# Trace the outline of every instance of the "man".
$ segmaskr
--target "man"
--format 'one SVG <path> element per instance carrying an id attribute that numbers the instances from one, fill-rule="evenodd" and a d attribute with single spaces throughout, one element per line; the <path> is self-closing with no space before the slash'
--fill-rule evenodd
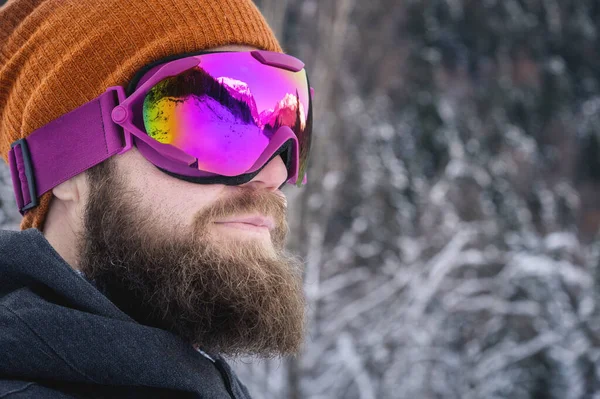
<path id="1" fill-rule="evenodd" d="M 250 396 L 222 357 L 244 354 L 273 356 L 297 353 L 302 342 L 305 321 L 300 262 L 283 251 L 286 233 L 285 198 L 280 189 L 286 182 L 302 185 L 309 152 L 312 114 L 310 89 L 302 62 L 283 53 L 266 22 L 251 0 L 10 0 L 0 10 L 0 148 L 10 166 L 17 204 L 24 217 L 19 232 L 0 231 L 0 398 L 180 398 L 245 398 Z"/>

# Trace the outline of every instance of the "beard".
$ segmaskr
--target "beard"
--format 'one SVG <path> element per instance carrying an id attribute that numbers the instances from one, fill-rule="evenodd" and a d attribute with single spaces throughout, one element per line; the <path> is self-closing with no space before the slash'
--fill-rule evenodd
<path id="1" fill-rule="evenodd" d="M 79 268 L 113 303 L 139 323 L 169 331 L 207 352 L 230 356 L 255 355 L 266 357 L 298 353 L 303 340 L 305 319 L 305 302 L 302 289 L 301 262 L 285 252 L 284 245 L 287 231 L 285 199 L 271 192 L 240 188 L 231 196 L 214 202 L 196 215 L 192 227 L 168 226 L 153 218 L 153 204 L 144 205 L 141 199 L 147 198 L 127 188 L 125 182 L 116 172 L 116 166 L 111 159 L 87 171 L 87 178 L 91 189 L 84 216 L 84 228 L 78 242 Z M 271 241 L 237 236 L 214 235 L 214 222 L 225 217 L 251 213 L 272 217 L 276 226 L 271 232 Z"/>

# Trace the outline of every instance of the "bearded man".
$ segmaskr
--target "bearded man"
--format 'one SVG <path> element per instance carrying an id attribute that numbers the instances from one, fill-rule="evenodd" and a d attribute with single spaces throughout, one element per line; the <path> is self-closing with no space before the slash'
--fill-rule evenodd
<path id="1" fill-rule="evenodd" d="M 301 263 L 284 249 L 287 231 L 285 195 L 280 191 L 285 184 L 304 185 L 312 128 L 311 90 L 303 62 L 285 53 L 252 0 L 10 0 L 0 10 L 0 149 L 10 168 L 17 205 L 23 217 L 20 231 L 0 231 L 0 398 L 247 398 L 251 396 L 223 358 L 249 354 L 268 357 L 298 353 L 303 341 L 305 315 Z"/>

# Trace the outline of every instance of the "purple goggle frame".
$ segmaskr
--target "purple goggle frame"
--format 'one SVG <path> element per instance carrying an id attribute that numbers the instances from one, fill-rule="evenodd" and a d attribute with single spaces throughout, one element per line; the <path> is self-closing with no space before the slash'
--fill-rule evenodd
<path id="1" fill-rule="evenodd" d="M 115 155 L 123 154 L 135 146 L 145 158 L 165 173 L 184 180 L 200 183 L 242 184 L 252 179 L 274 157 L 286 151 L 289 183 L 306 183 L 305 171 L 299 172 L 301 151 L 305 163 L 310 149 L 310 130 L 300 144 L 295 133 L 290 127 L 282 126 L 270 138 L 267 146 L 250 169 L 237 176 L 221 176 L 193 168 L 196 158 L 174 146 L 157 141 L 142 130 L 139 119 L 145 95 L 158 83 L 165 78 L 177 75 L 197 65 L 199 56 L 218 53 L 199 53 L 160 61 L 141 70 L 131 82 L 129 90 L 134 92 L 128 97 L 123 86 L 110 87 L 99 97 L 60 117 L 35 131 L 25 139 L 18 140 L 12 143 L 8 156 L 16 202 L 21 214 L 39 205 L 38 198 L 56 186 Z M 302 71 L 305 65 L 296 58 L 284 54 L 265 51 L 247 52 L 262 64 L 294 72 Z M 312 125 L 312 89 L 310 89 L 307 123 Z"/>

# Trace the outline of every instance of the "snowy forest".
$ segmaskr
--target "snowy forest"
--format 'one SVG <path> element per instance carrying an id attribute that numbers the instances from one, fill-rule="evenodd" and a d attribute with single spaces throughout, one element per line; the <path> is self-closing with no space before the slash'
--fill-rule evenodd
<path id="1" fill-rule="evenodd" d="M 283 359 L 237 359 L 233 364 L 255 398 L 274 399 L 495 399 L 600 399 L 600 0 L 256 0 L 287 52 L 305 61 L 314 92 L 314 138 L 307 186 L 284 188 L 289 199 L 290 249 L 305 259 L 305 290 L 309 306 L 309 326 L 304 349 L 299 356 Z M 2 228 L 18 229 L 19 221 L 7 167 L 1 164 Z"/>

